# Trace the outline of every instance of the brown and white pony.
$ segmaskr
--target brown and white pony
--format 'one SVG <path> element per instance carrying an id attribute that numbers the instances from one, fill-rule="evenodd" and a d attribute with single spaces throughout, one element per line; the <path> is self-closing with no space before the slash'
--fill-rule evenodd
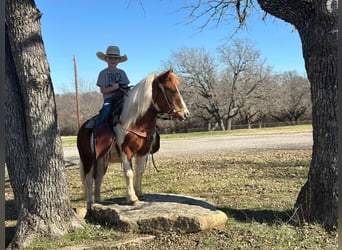
<path id="1" fill-rule="evenodd" d="M 112 149 L 106 154 L 99 157 L 95 163 L 95 152 L 93 142 L 93 129 L 86 127 L 89 120 L 82 125 L 78 133 L 77 144 L 81 162 L 81 175 L 83 183 L 86 189 L 87 199 L 87 210 L 91 209 L 92 201 L 92 187 L 93 179 L 95 179 L 95 202 L 101 202 L 100 190 L 103 177 L 107 169 L 109 161 L 114 162 L 122 162 L 126 184 L 126 199 L 129 204 L 135 205 L 143 198 L 142 185 L 142 177 L 147 159 L 156 136 L 156 122 L 158 114 L 165 113 L 170 115 L 174 118 L 181 120 L 185 120 L 189 114 L 189 112 L 178 89 L 179 81 L 175 73 L 171 70 L 159 74 L 151 74 L 132 88 L 125 97 L 123 108 L 119 121 L 114 126 L 115 137 Z M 133 159 L 135 163 L 134 168 L 132 163 Z"/>

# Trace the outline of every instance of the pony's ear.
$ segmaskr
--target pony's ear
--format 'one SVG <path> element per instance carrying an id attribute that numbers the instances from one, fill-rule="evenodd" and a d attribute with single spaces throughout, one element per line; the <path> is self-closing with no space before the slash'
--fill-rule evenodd
<path id="1" fill-rule="evenodd" d="M 166 81 L 170 73 L 174 72 L 172 71 L 174 70 L 170 69 L 168 71 L 161 73 L 158 77 L 160 82 L 163 83 Z"/>

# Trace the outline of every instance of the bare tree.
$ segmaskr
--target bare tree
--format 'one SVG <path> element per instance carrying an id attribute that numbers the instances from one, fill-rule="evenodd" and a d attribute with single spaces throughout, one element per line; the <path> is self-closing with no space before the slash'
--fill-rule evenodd
<path id="1" fill-rule="evenodd" d="M 58 130 L 55 101 L 49 68 L 41 35 L 40 26 L 41 13 L 37 9 L 33 0 L 8 0 L 5 7 L 6 67 L 6 79 L 5 83 L 6 91 L 5 111 L 6 117 L 5 121 L 6 161 L 11 184 L 19 210 L 15 235 L 11 243 L 11 248 L 20 248 L 28 246 L 35 236 L 55 237 L 83 227 L 83 223 L 73 210 L 68 197 L 61 141 Z"/>
<path id="2" fill-rule="evenodd" d="M 222 130 L 231 129 L 232 120 L 252 97 L 267 79 L 270 73 L 270 69 L 265 67 L 264 63 L 260 58 L 260 54 L 250 43 L 238 40 L 236 40 L 229 46 L 223 46 L 218 49 L 222 61 L 226 67 L 223 72 L 219 72 L 220 68 L 215 60 L 215 57 L 203 49 L 189 49 L 185 48 L 173 53 L 174 61 L 169 63 L 185 80 L 186 84 L 194 91 L 192 98 L 197 108 L 192 114 L 208 123 L 211 130 L 218 127 Z M 213 128 L 210 126 L 212 119 L 216 124 Z"/>
<path id="3" fill-rule="evenodd" d="M 275 91 L 273 91 L 274 96 L 274 100 L 272 108 L 270 111 L 271 116 L 282 122 L 289 123 L 289 125 L 293 125 L 297 124 L 300 119 L 305 116 L 307 112 L 311 112 L 311 106 L 310 85 L 309 81 L 305 78 L 298 75 L 296 72 L 290 71 L 278 75 L 278 85 Z"/>
<path id="4" fill-rule="evenodd" d="M 246 100 L 244 106 L 240 109 L 239 114 L 241 118 L 243 123 L 247 124 L 248 128 L 252 128 L 252 124 L 258 123 L 257 124 L 260 129 L 263 125 L 263 122 L 269 113 L 270 107 L 274 106 L 271 100 L 274 99 L 272 95 L 274 92 L 274 86 L 272 82 L 273 75 L 269 72 L 269 76 L 265 75 L 265 81 L 262 81 L 255 90 L 249 96 Z"/>
<path id="5" fill-rule="evenodd" d="M 77 114 L 75 97 L 75 93 L 70 93 L 58 94 L 56 96 L 56 104 L 58 117 L 58 121 L 61 135 L 76 135 L 78 131 Z M 102 105 L 103 100 L 103 96 L 98 92 L 91 91 L 93 92 L 82 92 L 80 95 L 80 115 L 81 123 L 85 122 L 88 119 L 92 117 L 98 113 Z"/>
<path id="6" fill-rule="evenodd" d="M 75 100 L 75 94 L 71 93 L 66 93 L 68 94 L 56 95 L 56 105 L 58 118 L 58 122 L 60 130 L 60 134 L 63 136 L 68 135 L 76 135 L 77 133 L 77 112 Z"/>
<path id="7" fill-rule="evenodd" d="M 250 105 L 252 97 L 259 87 L 260 88 L 263 82 L 266 82 L 269 75 L 269 68 L 265 67 L 265 63 L 260 56 L 260 52 L 256 50 L 252 44 L 248 41 L 234 40 L 232 45 L 220 47 L 218 50 L 221 56 L 221 60 L 227 67 L 221 80 L 222 84 L 226 85 L 226 103 L 227 107 L 226 111 L 227 113 L 226 117 L 227 129 L 230 130 L 232 120 L 246 104 L 248 99 Z M 253 113 L 257 111 L 256 110 L 251 112 Z"/>
<path id="8" fill-rule="evenodd" d="M 302 43 L 303 53 L 307 74 L 311 85 L 313 137 L 313 153 L 307 183 L 302 187 L 295 204 L 296 214 L 300 220 L 311 222 L 321 222 L 327 230 L 337 229 L 338 207 L 337 169 L 338 153 L 337 91 L 337 45 L 338 29 L 337 25 L 338 15 L 338 0 L 333 0 L 256 0 L 264 11 L 293 25 L 298 32 Z M 244 24 L 249 12 L 253 9 L 253 0 L 208 0 L 204 1 L 197 1 L 197 4 L 185 6 L 189 9 L 189 16 L 197 20 L 205 17 L 202 28 L 206 27 L 212 21 L 218 24 L 228 16 L 233 16 L 238 19 L 239 26 Z"/>
<path id="9" fill-rule="evenodd" d="M 81 121 L 83 122 L 92 117 L 98 114 L 100 109 L 101 109 L 103 101 L 103 96 L 99 93 L 101 92 L 97 92 L 91 91 L 93 92 L 88 92 L 80 94 L 81 112 Z"/>
<path id="10" fill-rule="evenodd" d="M 222 109 L 223 105 L 219 101 L 219 87 L 217 75 L 217 67 L 214 58 L 208 52 L 203 49 L 187 48 L 181 48 L 178 52 L 174 52 L 172 56 L 175 61 L 173 62 L 169 62 L 176 71 L 180 74 L 187 84 L 195 91 L 196 105 L 202 112 L 194 113 L 192 114 L 205 120 L 214 119 L 216 123 L 220 126 L 221 130 L 225 130 L 223 114 L 225 113 Z"/>

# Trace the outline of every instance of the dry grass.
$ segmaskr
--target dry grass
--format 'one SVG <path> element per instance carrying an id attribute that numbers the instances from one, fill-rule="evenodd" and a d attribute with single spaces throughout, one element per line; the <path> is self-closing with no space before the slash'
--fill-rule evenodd
<path id="1" fill-rule="evenodd" d="M 101 225 L 88 224 L 85 230 L 70 234 L 58 240 L 48 241 L 38 240 L 32 249 L 179 249 L 326 249 L 337 249 L 337 233 L 326 233 L 320 225 L 297 224 L 291 218 L 292 208 L 300 189 L 306 180 L 311 157 L 311 150 L 299 150 L 275 151 L 233 152 L 216 155 L 212 154 L 195 156 L 190 158 L 159 158 L 156 163 L 161 171 L 157 173 L 149 162 L 144 176 L 143 187 L 145 193 L 173 193 L 205 198 L 206 200 L 214 203 L 228 215 L 228 222 L 225 228 L 221 230 L 212 230 L 191 234 L 181 234 L 170 232 L 159 235 L 152 239 L 140 242 L 130 241 L 144 235 L 122 233 Z M 119 164 L 112 164 L 105 177 L 102 193 L 103 198 L 123 197 L 125 193 L 121 167 Z M 74 207 L 84 207 L 82 187 L 79 181 L 79 171 L 77 167 L 66 169 L 71 200 Z M 14 221 L 6 220 L 6 231 L 10 234 Z M 11 191 L 6 180 L 6 193 L 9 200 Z"/>

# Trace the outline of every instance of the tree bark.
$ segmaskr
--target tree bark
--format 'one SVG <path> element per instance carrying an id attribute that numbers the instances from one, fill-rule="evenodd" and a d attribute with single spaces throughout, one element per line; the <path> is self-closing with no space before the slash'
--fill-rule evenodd
<path id="1" fill-rule="evenodd" d="M 40 30 L 40 20 L 41 14 L 32 0 L 7 0 L 6 5 L 5 33 L 6 37 L 6 88 L 7 92 L 5 110 L 6 118 L 5 122 L 6 156 L 6 162 L 11 183 L 19 211 L 15 235 L 11 243 L 11 248 L 18 248 L 27 247 L 35 236 L 56 237 L 79 228 L 83 228 L 83 223 L 72 209 L 67 192 L 67 188 L 61 141 L 58 130 L 55 100 L 50 74 Z"/>
<path id="2" fill-rule="evenodd" d="M 331 0 L 327 0 L 323 1 L 319 0 L 308 1 L 290 0 L 258 0 L 262 9 L 271 14 L 294 25 L 298 31 L 301 39 L 306 70 L 311 87 L 313 130 L 313 150 L 307 183 L 302 188 L 296 201 L 295 206 L 298 217 L 301 221 L 314 222 L 318 222 L 323 224 L 327 230 L 332 230 L 337 228 L 338 211 L 338 187 L 337 183 L 338 137 L 337 106 L 337 36 L 338 32 L 337 23 L 337 1 Z"/>

